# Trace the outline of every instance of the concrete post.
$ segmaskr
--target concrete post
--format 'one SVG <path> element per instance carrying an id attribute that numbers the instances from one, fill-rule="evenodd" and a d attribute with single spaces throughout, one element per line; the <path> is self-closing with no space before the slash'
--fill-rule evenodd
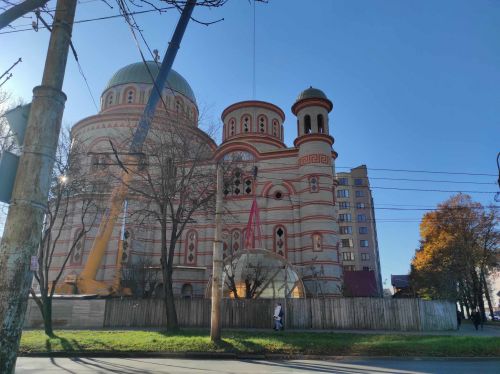
<path id="1" fill-rule="evenodd" d="M 222 167 L 218 164 L 217 169 L 217 181 L 215 223 L 215 231 L 213 249 L 213 262 L 212 285 L 211 323 L 211 327 L 210 336 L 212 341 L 220 341 L 221 337 L 221 310 L 222 288 L 223 256 L 223 244 L 221 239 L 222 229 L 222 223 L 221 219 L 222 215 L 223 185 Z"/>
<path id="2" fill-rule="evenodd" d="M 55 13 L 55 17 L 45 64 L 42 84 L 33 89 L 34 94 L 21 158 L 0 249 L 0 373 L 13 373 L 26 309 L 29 290 L 32 282 L 32 273 L 30 269 L 30 260 L 37 252 L 49 188 L 66 96 L 61 90 L 63 82 L 76 6 L 76 0 L 58 0 Z"/>

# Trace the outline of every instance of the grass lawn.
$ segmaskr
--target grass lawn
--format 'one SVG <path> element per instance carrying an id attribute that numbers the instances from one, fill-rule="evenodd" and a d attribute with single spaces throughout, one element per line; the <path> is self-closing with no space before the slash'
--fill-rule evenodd
<path id="1" fill-rule="evenodd" d="M 268 353 L 329 355 L 412 356 L 500 357 L 500 338 L 490 337 L 390 335 L 331 333 L 285 332 L 261 332 L 227 331 L 223 333 L 222 343 L 216 345 L 210 341 L 208 331 L 204 330 L 187 330 L 173 334 L 160 331 L 83 331 L 60 330 L 56 332 L 57 338 L 48 338 L 42 330 L 23 331 L 19 355 L 41 352 L 132 352 L 225 352 L 244 354 L 264 354 Z"/>

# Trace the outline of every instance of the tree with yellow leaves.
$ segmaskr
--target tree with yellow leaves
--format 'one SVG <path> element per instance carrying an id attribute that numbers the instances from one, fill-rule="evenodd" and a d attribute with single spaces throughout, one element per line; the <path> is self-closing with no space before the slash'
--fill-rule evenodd
<path id="1" fill-rule="evenodd" d="M 484 300 L 486 298 L 490 312 L 493 313 L 487 282 L 488 275 L 500 266 L 497 260 L 500 240 L 498 211 L 493 206 L 486 209 L 480 204 L 472 201 L 471 196 L 459 194 L 438 205 L 436 210 L 425 214 L 420 225 L 421 242 L 412 261 L 412 269 L 411 274 L 412 286 L 421 297 L 432 299 L 447 299 L 460 302 L 462 311 L 466 311 L 469 316 L 471 311 L 478 309 L 484 319 L 486 318 Z"/>

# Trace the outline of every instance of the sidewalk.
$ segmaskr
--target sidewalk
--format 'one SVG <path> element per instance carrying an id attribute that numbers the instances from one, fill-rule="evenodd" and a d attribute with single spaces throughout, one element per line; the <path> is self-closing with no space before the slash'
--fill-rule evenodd
<path id="1" fill-rule="evenodd" d="M 476 331 L 472 323 L 466 322 L 462 324 L 459 330 L 433 331 L 406 331 L 384 330 L 372 330 L 350 329 L 336 329 L 332 330 L 328 329 L 309 329 L 305 330 L 293 329 L 287 329 L 286 332 L 306 332 L 329 333 L 340 333 L 363 334 L 375 334 L 398 335 L 432 335 L 463 336 L 495 337 L 500 337 L 500 326 L 494 325 L 484 325 L 482 329 L 480 328 Z M 263 329 L 234 329 L 224 328 L 223 331 L 270 331 Z"/>

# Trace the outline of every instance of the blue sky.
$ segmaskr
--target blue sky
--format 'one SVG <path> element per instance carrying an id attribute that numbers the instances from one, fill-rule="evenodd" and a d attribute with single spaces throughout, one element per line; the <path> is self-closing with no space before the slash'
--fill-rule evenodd
<path id="1" fill-rule="evenodd" d="M 500 1 L 391 1 L 271 0 L 268 4 L 256 4 L 256 99 L 270 101 L 286 112 L 285 141 L 290 146 L 296 135 L 295 121 L 290 108 L 299 92 L 310 85 L 322 89 L 334 103 L 331 131 L 336 140 L 334 147 L 339 154 L 337 169 L 365 164 L 370 168 L 402 169 L 496 174 L 496 156 L 500 146 Z M 208 27 L 194 23 L 190 23 L 173 67 L 190 82 L 208 122 L 219 123 L 222 110 L 234 102 L 253 98 L 253 5 L 245 0 L 231 0 L 222 9 L 196 9 L 194 15 L 205 22 L 224 17 L 224 21 Z M 397 208 L 416 209 L 434 206 L 452 193 L 386 190 L 374 187 L 387 187 L 471 191 L 497 191 L 495 176 L 450 175 L 383 171 L 371 169 L 369 173 L 372 178 L 427 179 L 490 184 L 468 184 L 372 179 L 383 275 L 390 283 L 390 274 L 405 273 L 418 242 L 418 223 L 423 210 L 392 210 Z M 125 23 L 120 18 L 74 25 L 73 41 L 96 101 L 112 74 L 122 66 L 141 60 L 137 48 Z M 2 34 L 8 28 L 0 31 L 0 72 L 6 69 L 20 56 L 24 61 L 13 70 L 14 76 L 3 88 L 26 101 L 30 100 L 32 87 L 40 83 L 49 34 L 44 30 Z M 70 125 L 96 111 L 74 59 L 70 56 L 63 90 L 69 95 L 63 123 Z M 162 15 L 153 13 L 135 16 L 151 48 L 158 48 L 163 55 L 178 17 L 176 10 Z M 78 5 L 76 20 L 118 14 L 116 4 L 112 10 L 101 1 L 85 0 Z M 493 194 L 472 194 L 473 198 L 484 204 L 493 203 Z M 16 21 L 18 31 L 31 23 L 32 18 Z M 48 7 L 55 8 L 55 0 Z"/>

